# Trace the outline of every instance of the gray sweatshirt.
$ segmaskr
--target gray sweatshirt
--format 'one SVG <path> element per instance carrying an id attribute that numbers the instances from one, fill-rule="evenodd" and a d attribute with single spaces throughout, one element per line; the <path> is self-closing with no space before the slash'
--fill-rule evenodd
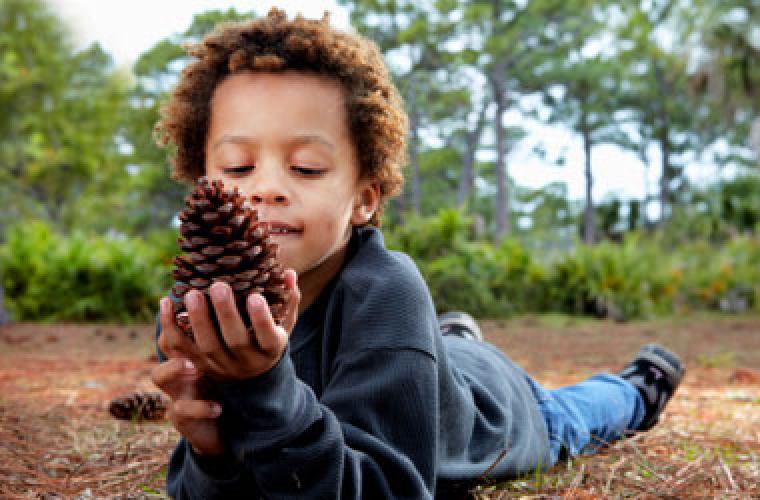
<path id="1" fill-rule="evenodd" d="M 172 454 L 167 475 L 168 493 L 178 499 L 297 498 L 429 498 L 476 479 L 512 477 L 549 466 L 547 429 L 524 372 L 489 343 L 441 336 L 431 296 L 414 263 L 404 254 L 387 250 L 377 228 L 354 229 L 343 269 L 298 320 L 283 358 L 268 372 L 254 379 L 218 384 L 215 396 L 224 408 L 219 422 L 230 454 L 213 458 L 196 456 L 183 437 Z"/>

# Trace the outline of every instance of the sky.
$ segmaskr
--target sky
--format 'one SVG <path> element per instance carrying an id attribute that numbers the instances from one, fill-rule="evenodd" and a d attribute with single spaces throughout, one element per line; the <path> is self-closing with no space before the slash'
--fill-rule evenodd
<path id="1" fill-rule="evenodd" d="M 348 10 L 336 4 L 335 0 L 223 1 L 199 0 L 134 0 L 124 1 L 102 0 L 48 0 L 49 5 L 62 17 L 72 30 L 79 48 L 96 41 L 111 54 L 118 66 L 129 66 L 143 52 L 165 37 L 184 31 L 190 24 L 194 15 L 208 10 L 235 7 L 240 13 L 254 9 L 259 13 L 266 13 L 273 4 L 283 8 L 290 14 L 301 13 L 308 18 L 320 18 L 325 10 L 330 12 L 332 25 L 344 29 L 350 29 Z M 509 125 L 521 125 L 527 127 L 529 134 L 510 153 L 508 160 L 509 174 L 521 185 L 537 188 L 552 182 L 566 182 L 570 198 L 581 199 L 585 196 L 585 184 L 583 172 L 583 156 L 579 137 L 563 127 L 550 127 L 526 120 L 518 112 L 506 113 L 505 122 Z M 595 201 L 610 196 L 629 198 L 643 198 L 646 192 L 655 193 L 660 171 L 657 150 L 652 151 L 650 168 L 646 168 L 636 157 L 614 146 L 600 145 L 594 149 L 592 156 L 595 179 L 593 194 Z M 711 180 L 716 173 L 711 166 L 698 164 L 690 168 L 690 177 L 698 182 Z M 549 160 L 563 153 L 566 158 L 564 166 L 560 167 L 533 154 L 534 146 L 540 143 L 546 148 Z"/>

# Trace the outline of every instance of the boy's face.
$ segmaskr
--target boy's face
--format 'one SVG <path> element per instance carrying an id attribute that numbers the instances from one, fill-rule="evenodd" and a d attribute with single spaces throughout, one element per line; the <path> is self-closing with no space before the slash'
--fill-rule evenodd
<path id="1" fill-rule="evenodd" d="M 259 212 L 259 219 L 271 223 L 273 240 L 280 246 L 279 260 L 282 264 L 297 271 L 303 296 L 302 307 L 307 306 L 341 267 L 352 225 L 367 223 L 377 208 L 379 199 L 377 185 L 369 179 L 362 179 L 355 149 L 348 127 L 343 92 L 338 82 L 315 74 L 288 71 L 279 73 L 240 73 L 229 76 L 216 87 L 211 104 L 211 117 L 206 143 L 205 164 L 206 174 L 212 179 L 221 179 L 226 186 L 237 186 Z"/>

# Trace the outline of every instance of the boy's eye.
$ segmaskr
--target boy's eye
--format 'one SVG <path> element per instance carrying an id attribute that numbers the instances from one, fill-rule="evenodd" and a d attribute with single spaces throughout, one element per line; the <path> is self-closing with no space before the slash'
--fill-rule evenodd
<path id="1" fill-rule="evenodd" d="M 302 175 L 311 176 L 316 176 L 321 174 L 325 172 L 325 169 L 308 167 L 294 165 L 292 166 L 293 170 Z"/>
<path id="2" fill-rule="evenodd" d="M 224 172 L 227 174 L 231 174 L 233 175 L 246 173 L 250 171 L 255 167 L 251 165 L 242 165 L 244 166 L 240 166 L 230 167 L 224 168 Z"/>

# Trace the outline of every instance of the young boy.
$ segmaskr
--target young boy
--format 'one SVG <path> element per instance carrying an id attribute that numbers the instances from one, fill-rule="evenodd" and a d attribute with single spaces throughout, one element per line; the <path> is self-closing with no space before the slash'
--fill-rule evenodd
<path id="1" fill-rule="evenodd" d="M 176 147 L 175 176 L 191 181 L 204 174 L 248 195 L 260 218 L 281 229 L 272 235 L 279 246 L 289 294 L 286 319 L 276 326 L 261 295 L 250 295 L 247 305 L 256 335 L 250 340 L 225 283 L 214 283 L 209 292 L 221 331 L 213 328 L 203 294 L 191 292 L 185 298 L 196 342 L 182 335 L 173 321 L 171 297 L 162 299 L 158 343 L 163 361 L 153 372 L 153 381 L 172 398 L 171 422 L 183 436 L 169 462 L 168 493 L 175 498 L 426 498 L 443 494 L 447 486 L 488 478 L 506 478 L 553 465 L 562 457 L 620 437 L 626 431 L 652 427 L 681 379 L 683 370 L 677 358 L 659 346 L 645 346 L 621 375 L 601 375 L 560 390 L 545 390 L 496 349 L 482 341 L 477 324 L 461 312 L 437 318 L 429 292 L 410 258 L 385 249 L 377 227 L 384 202 L 400 190 L 406 131 L 403 107 L 375 45 L 360 36 L 333 31 L 327 21 L 288 20 L 283 12 L 273 9 L 266 18 L 221 28 L 190 50 L 197 60 L 185 70 L 157 127 Z"/>

